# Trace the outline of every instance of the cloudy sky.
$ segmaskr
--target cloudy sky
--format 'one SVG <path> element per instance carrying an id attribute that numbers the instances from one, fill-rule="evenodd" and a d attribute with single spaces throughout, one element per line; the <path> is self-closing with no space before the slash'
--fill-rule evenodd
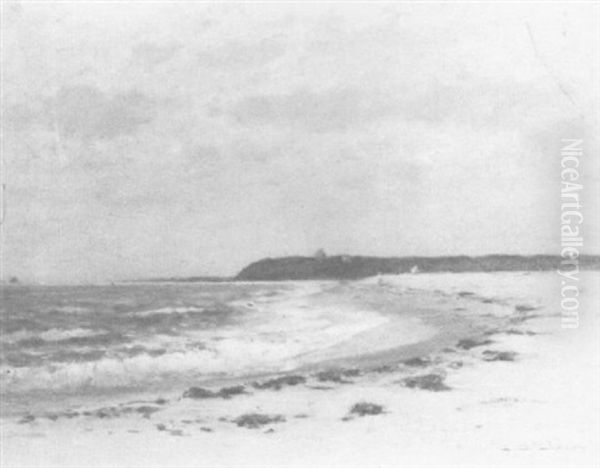
<path id="1" fill-rule="evenodd" d="M 309 254 L 321 247 L 330 253 L 374 255 L 426 255 L 559 252 L 560 177 L 560 138 L 584 138 L 586 154 L 582 163 L 587 252 L 598 253 L 598 146 L 599 64 L 598 5 L 374 4 L 264 4 L 66 3 L 46 5 L 22 2 L 4 5 L 2 67 L 2 180 L 6 183 L 2 262 L 4 276 L 44 282 L 85 282 L 172 275 L 233 274 L 249 262 L 267 256 Z"/>

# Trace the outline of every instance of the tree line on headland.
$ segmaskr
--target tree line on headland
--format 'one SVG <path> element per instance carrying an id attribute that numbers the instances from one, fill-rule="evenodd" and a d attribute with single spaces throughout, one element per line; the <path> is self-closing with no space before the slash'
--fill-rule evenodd
<path id="1" fill-rule="evenodd" d="M 424 272 L 483 272 L 506 271 L 546 271 L 557 270 L 561 265 L 562 258 L 558 256 L 546 255 L 521 256 L 517 255 L 490 255 L 474 257 L 464 256 L 420 257 L 375 257 L 340 255 L 334 256 L 317 255 L 310 257 L 300 256 L 262 259 L 245 267 L 234 279 L 246 281 L 259 280 L 358 279 L 383 274 L 396 274 Z M 582 255 L 579 259 L 579 268 L 584 269 L 600 269 L 600 256 Z"/>

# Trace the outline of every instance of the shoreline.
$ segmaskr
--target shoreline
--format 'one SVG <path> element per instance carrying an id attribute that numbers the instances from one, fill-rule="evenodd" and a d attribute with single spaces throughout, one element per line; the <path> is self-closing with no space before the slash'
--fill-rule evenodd
<path id="1" fill-rule="evenodd" d="M 438 335 L 430 337 L 431 348 L 421 342 L 389 350 L 370 357 L 362 352 L 346 360 L 325 361 L 288 371 L 200 382 L 167 394 L 138 394 L 130 400 L 121 398 L 56 413 L 49 412 L 2 419 L 2 466 L 173 466 L 397 466 L 402 463 L 414 466 L 560 466 L 584 467 L 599 454 L 595 437 L 600 429 L 598 418 L 589 418 L 590 408 L 600 408 L 597 340 L 600 336 L 600 320 L 594 307 L 598 291 L 587 289 L 581 330 L 560 331 L 553 305 L 554 298 L 544 295 L 555 287 L 553 276 L 505 277 L 478 291 L 465 285 L 477 283 L 477 277 L 462 277 L 463 284 L 450 283 L 449 289 L 436 293 L 438 277 L 419 279 L 431 294 L 410 284 L 399 286 L 391 279 L 389 295 L 368 282 L 353 285 L 354 289 L 371 291 L 361 297 L 367 303 L 377 300 L 383 314 L 419 313 L 442 328 L 451 344 L 442 343 Z M 439 300 L 438 308 L 415 307 L 412 311 L 394 310 L 405 300 L 421 306 Z M 535 303 L 529 284 L 539 284 L 535 294 L 544 296 L 543 303 L 522 308 L 524 297 Z M 467 330 L 455 318 L 463 317 L 474 325 Z M 491 303 L 487 288 L 500 292 Z M 339 298 L 342 290 L 334 288 L 326 293 Z M 462 336 L 453 335 L 452 324 Z M 512 291 L 508 298 L 502 291 Z"/>
<path id="2" fill-rule="evenodd" d="M 337 282 L 312 282 L 308 288 L 305 282 L 300 290 L 284 295 L 282 299 L 260 303 L 260 315 L 276 314 L 280 309 L 293 308 L 299 300 L 302 307 L 309 307 L 314 310 L 336 309 L 334 323 L 341 323 L 352 314 L 369 314 L 383 318 L 384 322 L 352 334 L 343 340 L 318 349 L 311 349 L 290 358 L 284 358 L 272 369 L 242 371 L 236 375 L 216 373 L 189 377 L 180 376 L 174 381 L 143 382 L 123 386 L 105 387 L 86 386 L 60 389 L 47 388 L 34 390 L 2 392 L 3 407 L 2 416 L 23 415 L 28 409 L 49 406 L 51 410 L 62 412 L 75 401 L 79 406 L 99 400 L 112 404 L 141 394 L 147 396 L 157 393 L 157 398 L 168 397 L 172 398 L 186 388 L 195 384 L 211 387 L 218 385 L 238 385 L 253 379 L 270 378 L 292 373 L 309 374 L 337 367 L 349 367 L 365 369 L 420 356 L 443 348 L 461 339 L 485 332 L 491 326 L 477 325 L 463 313 L 455 313 L 447 306 L 443 312 L 431 308 L 435 298 L 421 291 L 406 293 L 401 297 L 370 285 L 354 284 L 341 284 Z M 417 299 L 426 304 L 413 307 Z M 418 332 L 416 336 L 406 335 L 407 331 Z"/>

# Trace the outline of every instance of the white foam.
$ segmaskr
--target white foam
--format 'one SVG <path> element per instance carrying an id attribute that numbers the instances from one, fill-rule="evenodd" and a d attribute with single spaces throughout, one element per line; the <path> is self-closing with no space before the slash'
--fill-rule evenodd
<path id="1" fill-rule="evenodd" d="M 21 330 L 15 332 L 2 335 L 2 341 L 6 343 L 17 343 L 28 339 L 39 338 L 45 341 L 52 342 L 57 342 L 67 340 L 71 338 L 78 338 L 96 336 L 106 333 L 104 330 L 95 330 L 79 328 L 71 329 L 62 329 L 54 328 L 43 332 L 37 332 Z"/>
<path id="2" fill-rule="evenodd" d="M 135 313 L 136 316 L 148 316 L 158 314 L 178 314 L 189 313 L 193 312 L 200 313 L 204 312 L 205 308 L 194 306 L 182 306 L 178 307 L 166 307 L 157 309 L 153 309 L 136 312 Z"/>
<path id="3" fill-rule="evenodd" d="M 154 349 L 159 342 L 167 346 L 167 353 L 157 356 L 143 354 L 127 357 L 111 356 L 92 362 L 57 363 L 29 368 L 3 366 L 0 370 L 5 391 L 13 392 L 40 389 L 75 389 L 88 386 L 106 388 L 158 381 L 177 376 L 191 377 L 225 373 L 232 375 L 294 368 L 303 362 L 303 357 L 318 350 L 330 348 L 362 332 L 384 324 L 388 319 L 372 312 L 334 308 L 293 308 L 289 302 L 285 307 L 278 307 L 244 323 L 218 330 L 218 337 L 214 331 L 194 331 L 166 341 L 159 336 L 152 337 L 145 345 Z M 198 341 L 206 345 L 204 349 L 190 346 Z M 52 337 L 60 336 L 55 331 Z"/>
<path id="4" fill-rule="evenodd" d="M 54 328 L 41 333 L 38 336 L 46 341 L 61 341 L 66 340 L 72 338 L 80 338 L 96 336 L 100 335 L 105 333 L 105 331 L 99 330 L 95 330 L 79 328 L 71 329 L 67 330 Z"/>

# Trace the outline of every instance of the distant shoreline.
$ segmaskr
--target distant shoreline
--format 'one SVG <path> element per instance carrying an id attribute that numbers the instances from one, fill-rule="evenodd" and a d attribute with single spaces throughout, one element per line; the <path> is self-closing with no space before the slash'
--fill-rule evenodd
<path id="1" fill-rule="evenodd" d="M 213 275 L 181 277 L 180 276 L 106 281 L 86 284 L 75 283 L 64 286 L 107 285 L 119 285 L 153 283 L 231 283 L 266 281 L 270 282 L 289 281 L 307 281 L 318 280 L 325 281 L 356 280 L 384 274 L 450 273 L 495 272 L 512 272 L 557 271 L 568 260 L 556 255 L 516 255 L 492 254 L 481 256 L 391 257 L 357 256 L 346 255 L 322 256 L 300 256 L 265 258 L 252 263 L 245 267 L 236 276 L 217 276 Z M 576 267 L 580 270 L 600 270 L 600 255 L 580 255 Z M 13 287 L 38 285 L 60 287 L 61 283 L 49 284 L 30 283 L 25 281 L 11 284 L 7 282 L 0 282 L 0 287 Z"/>
<path id="2" fill-rule="evenodd" d="M 234 277 L 203 276 L 162 278 L 131 281 L 136 282 L 175 282 L 179 283 L 208 282 L 274 281 L 321 280 L 355 280 L 383 274 L 434 273 L 446 272 L 451 273 L 519 271 L 551 271 L 559 269 L 564 259 L 555 255 L 533 255 L 529 256 L 497 254 L 473 257 L 465 256 L 414 257 L 379 257 L 343 255 L 310 257 L 300 256 L 261 259 L 245 267 Z M 579 259 L 579 268 L 583 270 L 600 270 L 600 255 L 581 255 Z"/>

